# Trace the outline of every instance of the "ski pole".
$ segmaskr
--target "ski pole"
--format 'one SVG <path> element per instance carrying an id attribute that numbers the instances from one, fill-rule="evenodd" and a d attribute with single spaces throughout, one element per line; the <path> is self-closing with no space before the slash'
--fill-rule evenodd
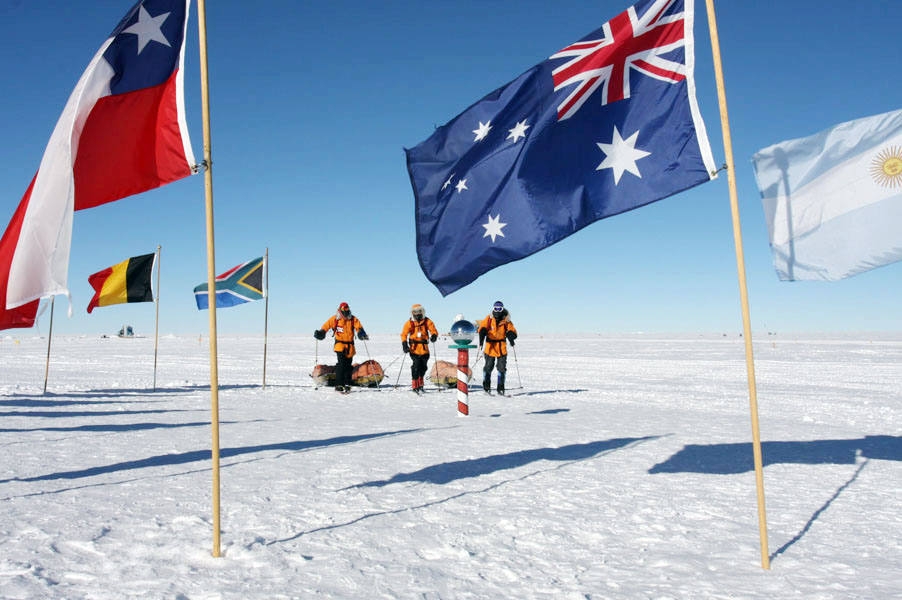
<path id="1" fill-rule="evenodd" d="M 395 388 L 397 389 L 399 385 L 400 378 L 403 371 L 404 362 L 403 358 L 401 364 L 399 368 L 399 373 L 396 382 Z M 406 359 L 406 353 L 403 353 L 403 355 Z"/>
<path id="2" fill-rule="evenodd" d="M 382 370 L 386 370 L 394 364 L 397 360 L 403 356 L 404 356 L 404 353 L 402 353 L 402 354 L 398 356 Z"/>
<path id="3" fill-rule="evenodd" d="M 318 339 L 315 338 L 315 356 L 314 371 L 318 363 Z M 314 387 L 315 391 L 319 387 L 314 378 Z"/>
<path id="4" fill-rule="evenodd" d="M 437 363 L 438 359 L 437 354 L 435 347 L 435 343 L 432 341 L 433 353 L 434 357 L 433 361 L 434 367 L 437 371 Z M 438 381 L 438 371 L 436 374 L 436 380 L 434 382 L 438 392 L 445 391 L 441 387 Z"/>
<path id="5" fill-rule="evenodd" d="M 510 345 L 513 351 L 515 361 L 515 365 L 517 369 L 518 378 L 518 382 L 521 389 L 522 389 L 522 381 L 520 377 L 520 373 L 517 358 L 516 352 L 514 343 Z"/>

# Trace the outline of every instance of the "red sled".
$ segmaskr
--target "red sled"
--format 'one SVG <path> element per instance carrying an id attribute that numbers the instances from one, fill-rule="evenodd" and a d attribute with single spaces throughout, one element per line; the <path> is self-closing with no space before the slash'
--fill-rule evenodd
<path id="1" fill-rule="evenodd" d="M 438 385 L 449 387 L 456 387 L 457 381 L 458 368 L 456 364 L 446 361 L 440 360 L 436 360 L 429 374 L 429 380 Z M 471 370 L 467 367 L 464 372 L 466 373 L 468 383 L 472 376 Z"/>
<path id="2" fill-rule="evenodd" d="M 335 386 L 335 366 L 331 365 L 317 364 L 310 375 L 317 387 L 324 386 Z"/>
<path id="3" fill-rule="evenodd" d="M 368 360 L 362 363 L 352 365 L 352 384 L 356 386 L 369 387 L 377 387 L 384 378 L 384 373 L 380 364 L 374 360 Z"/>
<path id="4" fill-rule="evenodd" d="M 369 360 L 362 363 L 352 365 L 352 384 L 356 386 L 369 387 L 377 387 L 384 378 L 384 372 L 380 364 L 374 360 Z M 321 364 L 315 366 L 310 376 L 313 379 L 316 386 L 334 386 L 336 383 L 335 365 L 330 365 Z"/>

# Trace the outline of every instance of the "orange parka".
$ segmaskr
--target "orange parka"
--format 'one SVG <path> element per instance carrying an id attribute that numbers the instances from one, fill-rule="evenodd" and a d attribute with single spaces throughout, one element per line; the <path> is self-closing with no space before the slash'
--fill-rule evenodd
<path id="1" fill-rule="evenodd" d="M 425 316 L 421 321 L 417 321 L 411 318 L 404 324 L 401 334 L 402 341 L 407 341 L 410 349 L 410 353 L 416 355 L 424 355 L 429 354 L 429 346 L 430 334 L 438 335 L 437 330 L 432 320 Z"/>
<path id="2" fill-rule="evenodd" d="M 344 318 L 339 312 L 336 315 L 329 318 L 323 325 L 321 329 L 325 331 L 332 329 L 335 340 L 333 348 L 335 352 L 344 352 L 346 356 L 353 357 L 356 353 L 354 345 L 354 333 L 362 329 L 362 325 L 356 317 L 352 315 L 348 318 Z"/>
<path id="3" fill-rule="evenodd" d="M 484 354 L 488 356 L 497 357 L 507 354 L 506 334 L 510 331 L 516 334 L 517 331 L 510 319 L 509 315 L 506 313 L 498 323 L 490 313 L 485 319 L 478 323 L 477 330 L 485 328 L 487 331 Z"/>

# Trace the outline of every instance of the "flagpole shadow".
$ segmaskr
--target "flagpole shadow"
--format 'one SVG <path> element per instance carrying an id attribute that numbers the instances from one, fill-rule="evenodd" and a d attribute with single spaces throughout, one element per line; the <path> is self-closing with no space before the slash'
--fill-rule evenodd
<path id="1" fill-rule="evenodd" d="M 769 556 L 771 561 L 775 560 L 778 555 L 782 554 L 790 547 L 800 540 L 809 531 L 813 524 L 843 492 L 855 482 L 865 467 L 869 462 L 870 459 L 865 459 L 858 467 L 855 472 L 849 480 L 837 489 L 835 493 L 816 511 L 812 515 L 808 521 L 799 532 L 791 539 Z"/>

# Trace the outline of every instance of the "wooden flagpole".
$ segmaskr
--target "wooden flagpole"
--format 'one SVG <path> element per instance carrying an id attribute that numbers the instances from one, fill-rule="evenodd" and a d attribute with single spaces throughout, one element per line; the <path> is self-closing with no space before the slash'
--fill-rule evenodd
<path id="1" fill-rule="evenodd" d="M 758 417 L 757 396 L 750 319 L 744 259 L 732 147 L 718 35 L 713 0 L 706 0 L 708 18 L 720 111 L 726 162 L 738 275 L 742 309 L 743 331 L 745 346 L 753 440 L 753 448 L 757 495 L 762 569 L 770 569 L 765 506 L 762 457 Z"/>
<path id="2" fill-rule="evenodd" d="M 263 379 L 262 388 L 265 389 L 266 385 L 266 369 L 267 351 L 268 329 L 268 301 L 269 297 L 268 286 L 268 248 L 267 246 L 264 261 L 264 283 L 265 309 L 264 332 L 263 374 Z"/>
<path id="3" fill-rule="evenodd" d="M 48 335 L 47 354 L 45 368 L 45 380 L 44 384 L 43 393 L 46 394 L 48 381 L 49 371 L 49 363 L 50 357 L 52 336 L 53 316 L 54 311 L 55 297 L 53 297 L 51 301 L 51 310 L 49 331 Z"/>
<path id="4" fill-rule="evenodd" d="M 203 129 L 204 145 L 206 228 L 208 275 L 208 300 L 210 339 L 211 397 L 212 468 L 213 490 L 212 506 L 213 510 L 213 540 L 212 557 L 220 557 L 220 468 L 219 433 L 218 377 L 216 314 L 215 255 L 213 209 L 211 141 L 208 71 L 206 33 L 205 0 L 198 0 L 198 13 L 200 68 L 202 95 Z"/>
<path id="5" fill-rule="evenodd" d="M 153 391 L 156 389 L 157 362 L 158 352 L 158 341 L 159 307 L 160 286 L 161 252 L 161 246 L 158 244 L 157 251 L 157 284 L 155 304 L 156 304 L 156 315 L 155 334 L 154 359 Z"/>

